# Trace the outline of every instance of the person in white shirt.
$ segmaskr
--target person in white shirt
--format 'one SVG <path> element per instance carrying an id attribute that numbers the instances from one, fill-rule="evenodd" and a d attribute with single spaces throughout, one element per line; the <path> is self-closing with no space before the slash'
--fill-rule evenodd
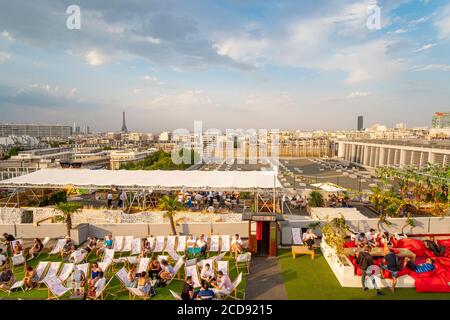
<path id="1" fill-rule="evenodd" d="M 113 197 L 112 192 L 108 192 L 107 197 L 107 204 L 108 208 L 111 208 L 112 206 Z"/>
<path id="2" fill-rule="evenodd" d="M 232 238 L 231 245 L 231 251 L 235 253 L 235 257 L 236 256 L 242 252 L 243 248 L 242 240 L 240 238 L 239 234 L 237 234 Z"/>
<path id="3" fill-rule="evenodd" d="M 196 243 L 195 239 L 192 234 L 189 234 L 188 238 L 186 242 L 186 244 L 187 248 L 191 248 L 195 247 Z"/>
<path id="4" fill-rule="evenodd" d="M 315 239 L 318 237 L 313 233 L 312 229 L 307 229 L 307 230 L 303 235 L 302 239 L 305 244 L 307 245 L 310 250 L 312 250 L 312 247 L 315 243 Z"/>
<path id="5" fill-rule="evenodd" d="M 372 246 L 376 246 L 376 240 L 377 236 L 376 231 L 375 229 L 370 229 L 370 230 L 366 235 L 368 242 L 369 245 Z"/>
<path id="6" fill-rule="evenodd" d="M 217 275 L 218 279 L 216 283 L 212 283 L 213 288 L 212 290 L 216 295 L 218 299 L 220 299 L 222 294 L 228 295 L 229 293 L 230 295 L 233 290 L 233 285 L 228 275 L 224 275 L 222 271 L 220 269 L 217 273 Z"/>
<path id="7" fill-rule="evenodd" d="M 123 208 L 125 204 L 126 199 L 126 195 L 125 191 L 122 191 L 119 196 L 119 200 L 118 207 Z"/>
<path id="8" fill-rule="evenodd" d="M 201 248 L 201 254 L 204 256 L 206 256 L 207 244 L 206 240 L 205 239 L 204 234 L 201 234 L 198 240 L 197 241 L 197 247 Z"/>
<path id="9" fill-rule="evenodd" d="M 202 283 L 202 287 L 203 286 L 205 282 L 210 283 L 215 279 L 215 277 L 214 272 L 209 263 L 206 263 L 203 268 L 200 275 Z"/>

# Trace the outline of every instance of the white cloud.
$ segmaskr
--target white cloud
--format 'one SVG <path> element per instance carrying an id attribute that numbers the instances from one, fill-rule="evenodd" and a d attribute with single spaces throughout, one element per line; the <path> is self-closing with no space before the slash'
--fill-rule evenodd
<path id="1" fill-rule="evenodd" d="M 430 64 L 428 65 L 417 65 L 412 67 L 411 70 L 411 71 L 415 72 L 426 71 L 443 71 L 450 72 L 450 65 L 444 64 Z"/>
<path id="2" fill-rule="evenodd" d="M 369 93 L 367 92 L 351 92 L 347 97 L 347 99 L 353 99 L 358 98 L 365 97 L 369 96 Z"/>
<path id="3" fill-rule="evenodd" d="M 0 33 L 0 37 L 1 36 L 5 38 L 10 41 L 14 41 L 15 40 L 8 31 L 3 31 Z"/>
<path id="4" fill-rule="evenodd" d="M 437 45 L 435 44 L 437 43 L 432 43 L 424 45 L 418 49 L 414 50 L 415 53 L 417 53 L 428 50 Z"/>
<path id="5" fill-rule="evenodd" d="M 152 81 L 156 82 L 158 79 L 155 77 L 149 75 L 145 75 L 141 77 L 139 77 L 140 80 L 147 81 Z"/>
<path id="6" fill-rule="evenodd" d="M 90 50 L 92 51 L 88 51 L 85 55 L 86 62 L 90 65 L 95 66 L 101 65 L 107 62 L 107 57 L 101 52 L 97 50 Z"/>
<path id="7" fill-rule="evenodd" d="M 387 32 L 390 34 L 403 34 L 408 32 L 408 30 L 406 29 L 399 28 L 401 29 L 396 29 L 396 30 L 392 32 Z"/>
<path id="8" fill-rule="evenodd" d="M 11 55 L 9 53 L 0 51 L 0 63 L 4 62 L 10 59 L 11 57 Z"/>

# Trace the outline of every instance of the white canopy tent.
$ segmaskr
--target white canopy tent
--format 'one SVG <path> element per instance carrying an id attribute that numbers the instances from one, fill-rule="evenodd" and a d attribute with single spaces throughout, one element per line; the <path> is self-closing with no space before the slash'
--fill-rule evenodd
<path id="1" fill-rule="evenodd" d="M 129 191 L 137 191 L 145 189 L 160 190 L 187 190 L 242 191 L 268 191 L 283 188 L 275 173 L 271 171 L 172 171 L 156 170 L 152 171 L 136 170 L 100 170 L 78 169 L 43 169 L 32 173 L 14 178 L 0 181 L 0 188 L 42 188 L 57 189 L 69 186 L 76 188 L 106 189 L 114 187 Z"/>
<path id="2" fill-rule="evenodd" d="M 311 184 L 311 186 L 315 187 L 328 192 L 342 192 L 346 191 L 346 189 L 334 184 L 330 183 L 314 183 L 316 184 Z"/>

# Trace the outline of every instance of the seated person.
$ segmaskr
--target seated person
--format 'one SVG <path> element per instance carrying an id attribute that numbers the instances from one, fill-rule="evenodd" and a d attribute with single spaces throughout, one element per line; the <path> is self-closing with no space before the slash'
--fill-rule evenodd
<path id="1" fill-rule="evenodd" d="M 6 263 L 7 259 L 6 255 L 4 253 L 2 248 L 0 248 L 0 266 L 2 266 Z"/>
<path id="2" fill-rule="evenodd" d="M 360 232 L 355 238 L 355 245 L 360 248 L 362 248 L 368 245 L 368 240 L 365 234 L 366 233 Z"/>
<path id="3" fill-rule="evenodd" d="M 113 247 L 113 245 L 112 234 L 108 234 L 105 238 L 103 242 L 102 248 L 101 246 L 96 252 L 97 256 L 103 253 L 104 249 L 112 249 Z"/>
<path id="4" fill-rule="evenodd" d="M 140 274 L 137 281 L 137 287 L 140 291 L 145 292 L 143 293 L 147 295 L 150 293 L 151 287 L 151 279 L 146 277 L 146 272 L 144 271 L 140 273 Z"/>
<path id="5" fill-rule="evenodd" d="M 14 283 L 15 283 L 16 279 L 8 265 L 3 266 L 3 270 L 0 274 L 0 289 L 7 290 L 9 290 Z"/>
<path id="6" fill-rule="evenodd" d="M 425 263 L 420 264 L 416 264 L 407 257 L 406 257 L 404 262 L 404 266 L 406 265 L 407 267 L 418 274 L 433 271 L 435 268 L 435 262 L 432 258 L 427 258 Z"/>
<path id="7" fill-rule="evenodd" d="M 88 293 L 88 297 L 93 299 L 96 298 L 97 294 L 97 293 L 101 292 L 106 284 L 106 279 L 104 278 L 104 274 L 101 270 L 98 274 L 97 280 L 96 282 L 89 285 Z"/>
<path id="8" fill-rule="evenodd" d="M 215 275 L 214 272 L 209 263 L 206 263 L 202 270 L 200 274 L 201 282 L 202 284 L 206 284 L 210 283 L 215 279 Z"/>
<path id="9" fill-rule="evenodd" d="M 35 254 L 40 252 L 42 251 L 44 246 L 39 238 L 35 238 L 32 246 L 29 251 L 29 260 L 33 259 Z"/>
<path id="10" fill-rule="evenodd" d="M 189 234 L 188 238 L 186 242 L 186 244 L 187 248 L 191 248 L 195 247 L 196 243 L 196 242 L 192 234 Z"/>
<path id="11" fill-rule="evenodd" d="M 425 247 L 431 251 L 437 256 L 439 257 L 444 255 L 446 248 L 445 250 L 445 246 L 441 246 L 437 245 L 434 241 L 430 240 L 423 240 L 423 243 Z"/>
<path id="12" fill-rule="evenodd" d="M 240 238 L 239 234 L 237 234 L 232 238 L 231 245 L 231 252 L 234 252 L 236 257 L 237 257 L 238 253 L 239 255 L 243 250 L 243 244 L 241 239 Z"/>
<path id="13" fill-rule="evenodd" d="M 66 240 L 64 245 L 60 252 L 61 257 L 63 260 L 66 256 L 70 256 L 70 255 L 72 252 L 72 247 L 74 244 L 69 236 L 66 236 L 65 239 Z"/>
<path id="14" fill-rule="evenodd" d="M 76 254 L 78 253 L 77 250 L 76 246 L 73 244 L 72 244 L 69 251 L 66 252 L 67 256 L 63 259 L 70 262 L 75 262 Z"/>
<path id="15" fill-rule="evenodd" d="M 135 287 L 138 280 L 136 272 L 136 265 L 131 265 L 127 275 L 128 285 L 128 287 L 134 288 Z"/>
<path id="16" fill-rule="evenodd" d="M 307 231 L 303 234 L 302 241 L 308 246 L 309 250 L 312 250 L 313 245 L 315 244 L 315 240 L 317 237 L 313 232 L 313 230 L 311 229 L 307 229 Z"/>
<path id="17" fill-rule="evenodd" d="M 97 246 L 98 239 L 95 237 L 88 237 L 88 243 L 85 249 L 88 253 L 92 252 Z"/>
<path id="18" fill-rule="evenodd" d="M 161 280 L 160 285 L 164 287 L 166 284 L 168 280 L 172 279 L 175 273 L 173 268 L 171 265 L 170 266 L 166 260 L 162 260 L 161 263 L 161 269 L 162 269 L 159 274 L 159 279 Z"/>
<path id="19" fill-rule="evenodd" d="M 23 247 L 20 242 L 16 241 L 12 249 L 12 252 L 14 256 L 23 254 Z"/>
<path id="20" fill-rule="evenodd" d="M 37 284 L 39 280 L 37 276 L 36 271 L 30 266 L 28 266 L 25 270 L 25 272 L 24 279 L 23 279 L 26 290 L 30 290 L 34 288 Z"/>
<path id="21" fill-rule="evenodd" d="M 194 296 L 193 281 L 191 276 L 187 276 L 184 282 L 184 283 L 181 295 L 182 300 L 193 300 Z"/>
<path id="22" fill-rule="evenodd" d="M 155 258 L 154 257 L 151 263 L 150 262 L 149 271 L 149 277 L 152 278 L 158 278 L 160 273 L 162 269 L 159 261 Z"/>
<path id="23" fill-rule="evenodd" d="M 213 288 L 212 290 L 219 299 L 220 299 L 222 294 L 228 295 L 229 293 L 230 295 L 233 290 L 233 286 L 231 281 L 228 275 L 224 275 L 222 271 L 220 269 L 217 273 L 217 281 L 216 283 L 212 283 Z"/>
<path id="24" fill-rule="evenodd" d="M 203 283 L 199 291 L 197 291 L 195 295 L 197 299 L 204 300 L 212 300 L 214 297 L 214 291 L 209 289 L 207 283 Z"/>
<path id="25" fill-rule="evenodd" d="M 86 283 L 86 276 L 83 270 L 82 270 L 75 265 L 74 270 L 72 274 L 72 287 L 74 291 L 75 295 L 79 296 L 81 295 L 81 291 L 84 291 L 84 287 Z"/>
<path id="26" fill-rule="evenodd" d="M 201 249 L 201 255 L 206 256 L 207 247 L 207 243 L 205 239 L 204 234 L 201 234 L 198 240 L 197 241 L 196 245 Z"/>
<path id="27" fill-rule="evenodd" d="M 99 278 L 98 277 L 100 272 L 102 272 L 102 270 L 99 266 L 97 262 L 94 262 L 91 268 L 91 277 L 88 282 L 89 287 L 90 286 L 94 285 L 96 281 L 98 281 Z"/>

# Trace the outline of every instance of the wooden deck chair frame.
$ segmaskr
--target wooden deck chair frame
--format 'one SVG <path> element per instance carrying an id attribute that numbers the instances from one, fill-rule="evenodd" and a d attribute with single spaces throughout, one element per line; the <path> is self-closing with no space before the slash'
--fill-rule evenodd
<path id="1" fill-rule="evenodd" d="M 126 253 L 131 254 L 132 244 L 134 237 L 132 236 L 125 236 L 124 239 L 121 251 L 120 252 L 120 256 L 121 256 Z"/>
<path id="2" fill-rule="evenodd" d="M 38 282 L 37 289 L 41 289 L 40 288 L 43 283 L 44 285 L 47 280 L 47 278 L 55 278 L 59 279 L 57 275 L 58 275 L 60 269 L 62 264 L 62 262 L 58 261 L 53 261 L 51 262 L 50 262 L 44 276 Z"/>
<path id="3" fill-rule="evenodd" d="M 141 273 L 141 272 L 145 271 L 147 272 L 149 264 L 150 264 L 150 258 L 141 258 L 139 262 L 139 264 L 137 268 L 137 273 Z M 145 268 L 143 268 L 143 267 L 145 263 Z"/>
<path id="4" fill-rule="evenodd" d="M 223 260 L 221 261 L 216 261 L 216 269 L 217 271 L 221 270 L 223 272 L 225 268 L 225 270 L 226 272 L 223 273 L 229 275 L 229 261 L 227 260 Z"/>
<path id="5" fill-rule="evenodd" d="M 14 273 L 15 268 L 22 265 L 26 265 L 26 259 L 22 252 L 21 254 L 17 255 L 12 255 L 10 258 L 11 261 L 10 262 L 11 269 Z"/>
<path id="6" fill-rule="evenodd" d="M 62 267 L 57 277 L 62 283 L 66 283 L 66 282 L 70 277 L 74 270 L 75 264 L 73 263 L 65 263 Z M 63 279 L 60 277 L 64 276 L 64 278 Z M 68 270 L 70 271 L 65 271 Z"/>
<path id="7" fill-rule="evenodd" d="M 119 273 L 124 273 L 125 276 L 128 277 L 128 273 L 125 267 L 123 267 L 113 275 L 119 280 L 120 285 L 120 289 L 114 292 L 116 293 L 112 294 L 110 294 L 116 297 L 118 293 L 127 291 L 128 287 L 126 282 L 124 282 L 124 278 L 123 280 L 119 275 Z"/>
<path id="8" fill-rule="evenodd" d="M 184 253 L 186 250 L 187 236 L 178 236 L 178 238 L 176 252 L 179 252 Z"/>
<path id="9" fill-rule="evenodd" d="M 134 238 L 131 245 L 131 255 L 139 255 L 141 254 L 142 244 L 142 239 L 140 238 Z"/>
<path id="10" fill-rule="evenodd" d="M 164 254 L 164 253 L 168 253 L 169 250 L 175 251 L 176 246 L 176 236 L 169 236 L 165 237 L 167 238 L 164 248 L 165 249 L 161 252 Z"/>
<path id="11" fill-rule="evenodd" d="M 211 253 L 218 253 L 220 248 L 220 236 L 218 235 L 211 235 L 209 243 L 209 249 L 208 251 L 210 257 Z M 214 243 L 214 247 L 213 249 L 213 245 Z"/>
<path id="12" fill-rule="evenodd" d="M 106 292 L 106 290 L 113 279 L 113 277 L 112 277 L 107 281 L 106 281 L 105 285 L 102 289 L 100 293 L 96 293 L 96 296 L 91 300 L 105 300 L 109 293 Z"/>
<path id="13" fill-rule="evenodd" d="M 184 263 L 184 259 L 182 258 L 178 260 L 174 267 L 174 273 L 172 277 L 165 283 L 168 285 L 174 280 L 183 280 L 181 277 L 181 269 Z"/>
<path id="14" fill-rule="evenodd" d="M 244 264 L 247 272 L 243 274 L 249 274 L 250 272 L 250 268 L 251 260 L 252 256 L 250 252 L 246 252 L 239 255 L 238 256 L 235 260 L 235 266 L 237 271 L 239 272 L 239 267 L 242 267 Z M 246 261 L 238 261 L 239 256 L 243 256 L 241 255 L 245 255 L 249 256 L 249 259 Z"/>
<path id="15" fill-rule="evenodd" d="M 221 240 L 220 251 L 221 253 L 225 253 L 230 252 L 231 254 L 231 239 L 230 235 L 221 235 L 220 240 Z"/>
<path id="16" fill-rule="evenodd" d="M 54 293 L 47 281 L 44 283 L 47 287 L 48 292 L 48 296 L 47 300 L 58 300 L 68 292 L 71 291 L 70 288 L 65 287 L 61 281 L 56 277 L 55 277 L 51 279 L 48 279 L 56 282 L 54 283 L 59 282 L 57 283 L 66 289 L 62 294 L 58 295 Z"/>
<path id="17" fill-rule="evenodd" d="M 85 276 L 86 282 L 89 277 L 90 263 L 82 263 L 84 264 L 75 265 L 74 268 L 75 270 L 75 267 L 80 268 L 83 272 Z M 72 283 L 70 281 L 70 289 L 73 291 Z M 83 292 L 85 292 L 85 288 L 84 287 L 82 288 Z M 68 279 L 72 280 L 70 276 Z"/>
<path id="18" fill-rule="evenodd" d="M 181 296 L 177 293 L 170 289 L 169 290 L 170 292 L 175 299 L 176 300 L 180 301 L 182 300 Z"/>
<path id="19" fill-rule="evenodd" d="M 198 269 L 197 265 L 192 265 L 194 266 L 185 267 L 185 269 L 184 271 L 185 277 L 190 276 L 192 277 L 193 281 L 193 286 L 194 288 L 198 288 L 201 287 L 201 284 Z M 194 272 L 195 269 L 195 274 Z"/>
<path id="20" fill-rule="evenodd" d="M 113 242 L 113 248 L 115 252 L 116 253 L 120 253 L 123 247 L 124 237 L 125 236 L 115 236 Z"/>
<path id="21" fill-rule="evenodd" d="M 223 299 L 224 300 L 228 299 L 226 298 L 231 298 L 235 300 L 240 300 L 238 297 L 238 293 L 241 293 L 243 296 L 243 298 L 241 299 L 245 300 L 245 291 L 241 290 L 238 289 L 240 284 L 242 283 L 242 278 L 243 274 L 241 271 L 238 276 L 233 282 L 233 290 L 229 293 L 231 294 L 224 294 Z"/>
<path id="22" fill-rule="evenodd" d="M 153 255 L 159 253 L 163 254 L 165 247 L 165 237 L 163 236 L 157 236 L 155 240 L 155 244 L 152 251 L 152 258 L 153 256 Z"/>
<path id="23" fill-rule="evenodd" d="M 48 254 L 48 256 L 56 254 L 59 254 L 64 245 L 64 244 L 66 240 L 64 239 L 57 239 L 57 242 L 56 242 L 54 247 L 53 248 Z"/>
<path id="24" fill-rule="evenodd" d="M 144 292 L 137 288 L 134 288 L 126 287 L 129 293 L 129 300 L 136 300 L 136 298 L 140 298 L 144 300 L 148 300 L 152 298 L 151 297 L 150 294 L 145 294 Z"/>
<path id="25" fill-rule="evenodd" d="M 42 250 L 35 255 L 34 259 L 36 259 L 40 257 L 42 253 L 44 253 L 47 249 L 48 251 L 48 247 L 47 247 L 50 242 L 51 238 L 49 237 L 45 237 L 43 241 L 42 242 L 43 246 Z"/>

